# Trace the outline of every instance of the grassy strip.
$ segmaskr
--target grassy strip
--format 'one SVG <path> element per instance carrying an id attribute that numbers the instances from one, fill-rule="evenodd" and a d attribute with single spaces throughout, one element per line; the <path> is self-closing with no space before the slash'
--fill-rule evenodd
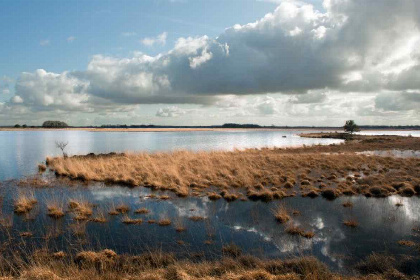
<path id="1" fill-rule="evenodd" d="M 175 279 L 204 279 L 208 280 L 219 279 L 229 280 L 234 279 L 261 279 L 265 280 L 294 279 L 316 279 L 320 280 L 329 279 L 418 279 L 418 277 L 410 278 L 397 269 L 397 262 L 391 257 L 373 254 L 356 266 L 357 272 L 354 276 L 334 274 L 322 263 L 313 257 L 298 257 L 286 260 L 274 259 L 262 259 L 242 254 L 236 250 L 233 255 L 229 249 L 220 260 L 215 261 L 195 260 L 177 260 L 171 253 L 153 252 L 137 256 L 119 255 L 108 249 L 100 251 L 81 251 L 74 256 L 70 256 L 63 252 L 50 253 L 44 250 L 38 251 L 26 261 L 21 260 L 16 266 L 4 257 L 0 257 L 0 278 L 5 279 L 110 279 L 168 280 Z M 19 258 L 15 256 L 15 261 Z"/>
<path id="2" fill-rule="evenodd" d="M 330 154 L 305 151 L 321 148 L 321 146 L 297 149 L 251 149 L 240 151 L 224 151 L 202 152 L 180 151 L 165 153 L 145 153 L 94 155 L 47 158 L 48 167 L 58 175 L 84 181 L 100 181 L 112 184 L 121 184 L 131 186 L 142 186 L 163 190 L 170 190 L 181 196 L 207 194 L 212 200 L 221 197 L 233 202 L 244 194 L 250 199 L 268 201 L 298 194 L 311 197 L 322 196 L 330 200 L 342 195 L 362 194 L 368 196 L 383 197 L 395 194 L 410 196 L 420 193 L 420 158 L 396 158 L 360 155 L 352 153 Z M 354 144 L 331 145 L 331 147 L 346 147 Z"/>

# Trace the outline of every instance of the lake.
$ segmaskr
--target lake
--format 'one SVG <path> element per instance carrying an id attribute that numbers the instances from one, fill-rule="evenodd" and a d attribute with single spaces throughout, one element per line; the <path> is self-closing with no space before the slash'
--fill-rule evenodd
<path id="1" fill-rule="evenodd" d="M 0 131 L 0 180 L 16 178 L 36 172 L 38 164 L 44 161 L 47 156 L 59 156 L 61 152 L 55 145 L 55 141 L 63 141 L 69 143 L 66 149 L 69 155 L 93 153 L 101 153 L 135 151 L 150 151 L 148 152 L 179 150 L 225 150 L 268 147 L 286 147 L 319 144 L 341 143 L 343 140 L 331 139 L 301 138 L 297 135 L 304 131 L 274 131 L 266 130 L 262 131 L 252 130 L 204 131 L 182 132 L 106 132 L 72 131 L 61 130 L 55 131 Z"/>

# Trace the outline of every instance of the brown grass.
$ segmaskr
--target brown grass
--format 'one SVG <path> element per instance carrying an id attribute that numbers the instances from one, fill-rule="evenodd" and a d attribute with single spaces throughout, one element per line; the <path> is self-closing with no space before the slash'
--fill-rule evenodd
<path id="1" fill-rule="evenodd" d="M 159 226 L 167 226 L 171 225 L 171 220 L 167 218 L 163 218 L 159 220 L 158 223 Z"/>
<path id="2" fill-rule="evenodd" d="M 146 214 L 150 213 L 150 210 L 147 209 L 143 207 L 143 208 L 136 209 L 134 212 L 134 213 L 139 214 Z"/>
<path id="3" fill-rule="evenodd" d="M 122 219 L 122 223 L 127 224 L 142 224 L 143 222 L 143 220 L 141 219 L 134 219 L 127 216 L 126 216 Z"/>
<path id="4" fill-rule="evenodd" d="M 417 246 L 417 243 L 409 240 L 399 240 L 397 243 L 402 246 L 413 247 Z"/>
<path id="5" fill-rule="evenodd" d="M 184 222 L 181 218 L 177 218 L 174 223 L 174 227 L 176 231 L 177 232 L 184 232 L 186 229 Z"/>
<path id="6" fill-rule="evenodd" d="M 290 220 L 290 217 L 287 211 L 287 210 L 284 205 L 278 205 L 273 211 L 274 215 L 276 220 L 281 223 L 285 223 Z"/>
<path id="7" fill-rule="evenodd" d="M 31 232 L 23 232 L 19 233 L 19 236 L 24 237 L 32 237 L 33 235 L 33 233 Z"/>
<path id="8" fill-rule="evenodd" d="M 196 222 L 205 220 L 205 217 L 201 216 L 192 216 L 190 217 L 189 218 L 189 219 Z"/>
<path id="9" fill-rule="evenodd" d="M 89 221 L 96 223 L 106 223 L 107 221 L 107 220 L 104 213 L 103 212 L 99 212 L 95 214 L 94 217 L 90 218 Z"/>
<path id="10" fill-rule="evenodd" d="M 38 171 L 41 173 L 46 171 L 47 170 L 47 166 L 44 164 L 38 164 Z"/>
<path id="11" fill-rule="evenodd" d="M 285 232 L 291 235 L 298 235 L 309 239 L 314 237 L 315 235 L 316 234 L 310 231 L 306 231 L 298 226 L 291 224 L 293 225 L 289 225 L 286 229 Z"/>
<path id="12" fill-rule="evenodd" d="M 11 268 L 3 273 L 4 279 L 52 280 L 67 279 L 75 279 L 79 280 L 86 279 L 94 280 L 117 279 L 158 280 L 179 280 L 183 279 L 194 280 L 220 280 L 297 280 L 301 279 L 314 280 L 362 279 L 366 280 L 383 279 L 380 274 L 359 278 L 354 278 L 350 276 L 334 274 L 322 263 L 314 257 L 298 257 L 284 260 L 280 259 L 263 259 L 238 253 L 234 250 L 226 250 L 222 259 L 211 261 L 198 261 L 178 260 L 171 254 L 166 254 L 158 252 L 153 252 L 135 256 L 119 255 L 113 251 L 108 249 L 100 251 L 82 251 L 72 257 L 62 252 L 51 253 L 45 252 L 39 253 L 29 265 Z"/>
<path id="13" fill-rule="evenodd" d="M 343 203 L 342 206 L 346 208 L 352 208 L 353 207 L 353 203 L 351 201 L 347 201 Z"/>
<path id="14" fill-rule="evenodd" d="M 360 150 L 407 147 L 420 150 L 420 139 L 404 137 L 382 137 L 350 142 L 341 145 L 317 146 L 289 149 L 249 149 L 245 150 L 200 152 L 182 151 L 163 153 L 142 153 L 76 156 L 64 158 L 60 157 L 49 159 L 49 167 L 58 174 L 74 179 L 80 179 L 132 186 L 143 186 L 158 190 L 171 190 L 180 196 L 197 195 L 201 192 L 208 195 L 210 199 L 217 199 L 221 196 L 229 201 L 238 199 L 241 192 L 246 193 L 249 199 L 268 201 L 292 195 L 295 191 L 307 196 L 315 197 L 319 194 L 330 200 L 342 195 L 362 194 L 368 196 L 380 197 L 398 194 L 409 196 L 420 193 L 420 180 L 417 176 L 420 172 L 420 158 L 396 158 L 360 155 L 352 152 Z M 369 174 L 364 177 L 355 177 L 350 180 L 346 179 L 350 173 L 357 174 Z M 215 187 L 219 190 L 209 192 L 209 187 Z M 404 182 L 403 187 L 393 187 Z M 335 152 L 345 152 L 340 154 Z"/>
<path id="15" fill-rule="evenodd" d="M 120 204 L 119 205 L 115 207 L 115 210 L 122 214 L 125 214 L 129 212 L 130 210 L 129 206 L 122 203 Z"/>
<path id="16" fill-rule="evenodd" d="M 28 176 L 18 181 L 17 185 L 23 187 L 30 187 L 39 188 L 50 187 L 51 185 L 52 184 L 48 181 L 38 176 Z"/>
<path id="17" fill-rule="evenodd" d="M 70 199 L 69 202 L 68 206 L 71 212 L 72 211 L 75 215 L 75 219 L 78 220 L 87 220 L 93 213 L 92 204 L 87 201 L 83 199 Z"/>
<path id="18" fill-rule="evenodd" d="M 344 220 L 343 223 L 345 226 L 353 228 L 358 227 L 358 225 L 359 225 L 357 221 L 353 219 L 348 219 L 350 220 Z"/>
<path id="19" fill-rule="evenodd" d="M 52 200 L 47 202 L 47 215 L 52 218 L 57 219 L 64 217 L 65 213 L 63 209 L 64 209 L 63 204 L 56 200 Z"/>
<path id="20" fill-rule="evenodd" d="M 14 212 L 17 214 L 23 214 L 27 213 L 32 210 L 37 201 L 34 196 L 33 193 L 21 193 L 15 201 L 14 204 Z"/>
<path id="21" fill-rule="evenodd" d="M 210 192 L 207 194 L 209 199 L 215 201 L 213 200 L 217 200 L 221 198 L 222 198 L 222 196 L 214 192 Z"/>
<path id="22" fill-rule="evenodd" d="M 333 273 L 322 263 L 314 257 L 308 256 L 297 257 L 286 259 L 266 259 L 243 254 L 241 248 L 233 244 L 228 244 L 222 247 L 222 258 L 215 260 L 207 260 L 191 256 L 192 259 L 177 259 L 174 254 L 157 251 L 153 251 L 139 255 L 121 255 L 114 251 L 109 249 L 97 251 L 81 251 L 74 253 L 66 253 L 62 251 L 50 252 L 46 249 L 37 250 L 31 255 L 25 255 L 21 257 L 16 253 L 13 258 L 0 255 L 1 279 L 53 280 L 66 279 L 115 280 L 120 279 L 153 280 L 218 280 L 298 280 L 302 279 L 311 280 L 352 280 L 419 279 L 414 275 L 405 275 L 398 270 L 402 267 L 395 258 L 386 255 L 372 254 L 355 266 L 359 274 L 353 276 Z M 185 245 L 184 241 L 176 241 L 181 245 Z"/>

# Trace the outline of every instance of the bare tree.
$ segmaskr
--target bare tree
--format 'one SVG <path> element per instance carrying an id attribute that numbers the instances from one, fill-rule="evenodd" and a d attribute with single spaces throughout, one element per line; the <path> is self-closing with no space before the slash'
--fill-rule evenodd
<path id="1" fill-rule="evenodd" d="M 68 142 L 60 141 L 56 141 L 55 143 L 57 148 L 58 148 L 62 151 L 63 155 L 63 157 L 67 157 L 67 152 L 66 154 L 65 149 L 68 144 Z"/>

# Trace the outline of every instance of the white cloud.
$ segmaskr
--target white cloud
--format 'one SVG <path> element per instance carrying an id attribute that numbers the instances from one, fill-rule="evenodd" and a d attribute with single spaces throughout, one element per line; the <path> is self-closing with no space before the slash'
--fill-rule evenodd
<path id="1" fill-rule="evenodd" d="M 72 36 L 70 36 L 65 40 L 69 43 L 70 43 L 74 41 L 75 39 L 76 41 L 76 37 Z"/>
<path id="2" fill-rule="evenodd" d="M 16 104 L 20 104 L 23 103 L 23 100 L 20 96 L 16 95 L 11 98 L 12 103 Z"/>
<path id="3" fill-rule="evenodd" d="M 156 44 L 161 45 L 165 45 L 166 43 L 168 33 L 166 32 L 164 32 L 155 37 L 147 37 L 141 40 L 141 43 L 146 46 L 151 47 L 155 45 Z"/>
<path id="4" fill-rule="evenodd" d="M 50 40 L 48 39 L 44 39 L 46 40 L 42 40 L 39 42 L 40 46 L 46 46 L 50 45 Z"/>
<path id="5" fill-rule="evenodd" d="M 13 83 L 13 79 L 9 78 L 11 77 L 4 76 L 0 78 L 0 93 L 5 95 L 10 94 L 10 83 Z"/>
<path id="6" fill-rule="evenodd" d="M 406 1 L 324 0 L 324 11 L 318 11 L 311 5 L 296 1 L 281 1 L 275 10 L 257 21 L 228 28 L 215 39 L 207 36 L 179 38 L 171 51 L 154 56 L 137 53 L 130 57 L 122 58 L 99 55 L 93 57 L 84 71 L 66 72 L 59 74 L 45 72 L 23 73 L 16 84 L 16 94 L 24 100 L 21 105 L 38 111 L 55 109 L 66 110 L 92 110 L 100 106 L 120 108 L 136 104 L 194 104 L 226 106 L 228 114 L 268 116 L 290 116 L 317 117 L 320 121 L 336 114 L 345 115 L 377 116 L 399 111 L 413 118 L 420 109 L 411 104 L 417 104 L 417 94 L 420 90 L 420 1 Z M 167 32 L 154 37 L 142 39 L 142 43 L 149 46 L 166 44 Z M 288 94 L 281 98 L 272 98 L 266 93 L 277 93 Z M 253 104 L 240 97 L 252 95 Z M 403 105 L 391 106 L 386 103 L 391 101 Z M 170 110 L 162 110 L 162 114 L 170 114 Z M 243 103 L 235 104 L 234 98 Z"/>
<path id="7" fill-rule="evenodd" d="M 174 117 L 178 117 L 186 114 L 188 112 L 176 106 L 171 106 L 169 107 L 163 108 L 159 108 L 155 115 L 158 117 L 170 117 L 170 118 Z"/>
<path id="8" fill-rule="evenodd" d="M 16 95 L 11 99 L 12 103 L 18 103 L 29 107 L 36 111 L 43 110 L 51 110 L 55 109 L 68 111 L 75 110 L 86 110 L 87 104 L 89 97 L 86 91 L 88 84 L 88 82 L 80 80 L 66 72 L 59 74 L 46 72 L 45 70 L 40 69 L 32 73 L 22 73 L 16 84 Z"/>

